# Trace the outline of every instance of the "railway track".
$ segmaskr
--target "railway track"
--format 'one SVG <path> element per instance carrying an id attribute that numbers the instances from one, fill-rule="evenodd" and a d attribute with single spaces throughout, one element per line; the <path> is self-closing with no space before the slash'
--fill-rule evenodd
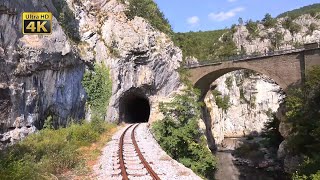
<path id="1" fill-rule="evenodd" d="M 115 170 L 116 173 L 113 176 L 114 178 L 119 179 L 125 180 L 134 179 L 147 179 L 160 180 L 159 176 L 155 173 L 150 165 L 146 160 L 143 155 L 137 143 L 135 136 L 135 131 L 139 124 L 133 124 L 135 125 L 131 125 L 127 128 L 125 130 L 121 136 L 119 142 L 119 150 L 117 154 L 117 159 L 119 164 Z"/>

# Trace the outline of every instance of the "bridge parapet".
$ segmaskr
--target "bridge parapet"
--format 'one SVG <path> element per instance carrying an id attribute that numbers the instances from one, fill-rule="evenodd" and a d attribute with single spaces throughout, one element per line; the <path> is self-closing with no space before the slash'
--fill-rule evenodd
<path id="1" fill-rule="evenodd" d="M 313 66 L 316 65 L 320 65 L 320 43 L 315 43 L 313 44 L 308 44 L 301 48 L 290 49 L 278 51 L 273 52 L 264 54 L 247 56 L 241 56 L 231 57 L 226 60 L 218 62 L 211 62 L 207 63 L 205 62 L 187 67 L 190 72 L 189 80 L 193 83 L 196 88 L 200 89 L 203 95 L 208 91 L 212 82 L 223 75 L 229 72 L 242 69 L 247 69 L 252 70 L 265 75 L 272 79 L 285 91 L 290 87 L 295 86 L 299 86 L 305 79 L 305 72 Z"/>
<path id="2" fill-rule="evenodd" d="M 270 51 L 265 53 L 246 55 L 241 55 L 231 56 L 219 59 L 215 61 L 209 60 L 201 61 L 197 63 L 185 66 L 185 68 L 189 68 L 190 69 L 205 66 L 218 65 L 224 62 L 229 61 L 241 61 L 252 60 L 261 58 L 277 56 L 281 55 L 285 55 L 287 54 L 301 52 L 307 50 L 317 49 L 320 48 L 320 42 L 315 43 L 305 44 L 304 45 L 297 48 L 286 49 L 274 51 Z"/>

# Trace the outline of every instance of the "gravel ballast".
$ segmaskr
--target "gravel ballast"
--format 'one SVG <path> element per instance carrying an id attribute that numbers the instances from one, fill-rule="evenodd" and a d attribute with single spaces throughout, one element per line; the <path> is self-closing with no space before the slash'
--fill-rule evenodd
<path id="1" fill-rule="evenodd" d="M 141 123 L 136 129 L 135 134 L 137 143 L 146 160 L 154 171 L 156 172 L 161 179 L 166 180 L 200 180 L 202 179 L 193 172 L 193 171 L 179 163 L 173 159 L 164 152 L 156 141 L 148 128 L 149 124 L 147 123 Z M 103 150 L 103 153 L 99 160 L 98 164 L 94 166 L 95 173 L 96 179 L 117 179 L 121 180 L 123 178 L 120 176 L 114 176 L 120 172 L 119 167 L 119 160 L 118 156 L 119 142 L 120 137 L 124 131 L 129 125 L 125 125 L 127 126 L 115 133 L 111 140 L 106 146 Z M 130 179 L 153 179 L 151 178 L 141 177 L 137 177 L 129 176 Z"/>

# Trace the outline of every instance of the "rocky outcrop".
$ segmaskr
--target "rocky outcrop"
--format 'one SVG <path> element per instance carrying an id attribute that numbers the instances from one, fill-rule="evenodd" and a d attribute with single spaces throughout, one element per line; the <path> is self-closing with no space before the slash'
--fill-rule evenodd
<path id="1" fill-rule="evenodd" d="M 25 11 L 46 11 L 57 12 L 53 4 L 50 0 L 38 1 L 16 1 L 4 0 L 0 2 L 1 11 L 0 14 L 0 79 L 0 133 L 11 131 L 0 136 L 0 142 L 11 142 L 18 140 L 36 129 L 41 128 L 47 116 L 52 116 L 55 126 L 65 126 L 70 119 L 78 120 L 84 116 L 85 93 L 82 87 L 81 82 L 85 67 L 78 54 L 77 49 L 69 39 L 55 17 L 53 17 L 53 32 L 50 36 L 30 35 L 22 35 L 21 28 L 21 13 Z"/>
<path id="2" fill-rule="evenodd" d="M 305 14 L 293 20 L 293 22 L 297 24 L 301 27 L 299 32 L 290 32 L 290 30 L 283 26 L 283 22 L 288 18 L 282 18 L 276 19 L 276 26 L 267 28 L 261 23 L 258 24 L 257 29 L 257 35 L 253 37 L 245 25 L 241 25 L 237 26 L 233 35 L 233 39 L 240 53 L 242 48 L 248 54 L 260 53 L 264 54 L 274 50 L 282 50 L 298 48 L 307 43 L 320 42 L 320 20 L 316 17 L 314 17 L 308 14 Z"/>
<path id="3" fill-rule="evenodd" d="M 62 1 L 54 0 L 34 1 L 30 2 L 5 0 L 0 3 L 0 95 L 0 133 L 4 133 L 0 138 L 2 142 L 15 141 L 16 137 L 24 137 L 29 129 L 32 132 L 42 127 L 46 118 L 51 115 L 56 126 L 64 126 L 71 120 L 79 120 L 85 118 L 85 109 L 86 95 L 81 83 L 86 68 L 85 64 L 91 65 L 96 62 L 102 62 L 109 67 L 113 85 L 112 94 L 108 110 L 106 109 L 106 121 L 119 122 L 119 102 L 125 92 L 133 90 L 146 96 L 149 100 L 151 107 L 151 115 L 152 119 L 158 116 L 158 102 L 165 99 L 180 86 L 179 75 L 175 70 L 179 68 L 182 57 L 181 50 L 174 46 L 169 37 L 155 29 L 145 20 L 139 16 L 129 21 L 125 15 L 126 4 L 122 4 L 116 0 L 97 0 L 91 1 L 87 0 L 75 1 L 70 0 Z M 35 35 L 21 35 L 21 13 L 25 11 L 49 11 L 53 13 L 53 33 L 47 36 Z"/>
<path id="4" fill-rule="evenodd" d="M 83 1 L 79 4 L 72 4 L 77 17 L 79 20 L 79 29 L 80 37 L 87 43 L 83 43 L 84 55 L 88 61 L 96 61 L 105 63 L 110 69 L 113 84 L 112 95 L 109 106 L 106 120 L 114 122 L 119 122 L 119 103 L 122 96 L 128 91 L 134 91 L 139 92 L 148 98 L 151 106 L 151 120 L 158 116 L 157 109 L 159 100 L 165 99 L 166 97 L 180 86 L 179 76 L 176 71 L 180 66 L 182 59 L 182 54 L 180 49 L 174 46 L 173 42 L 164 34 L 155 29 L 143 18 L 137 17 L 131 20 L 127 19 L 124 13 L 126 6 L 120 3 L 116 0 L 110 0 L 103 3 L 96 3 L 99 1 Z"/>
<path id="5" fill-rule="evenodd" d="M 279 92 L 281 88 L 270 79 L 262 75 L 241 70 L 229 73 L 216 80 L 212 85 L 212 90 L 207 95 L 205 99 L 206 106 L 210 109 L 210 115 L 212 131 L 216 144 L 220 144 L 224 138 L 231 137 L 241 137 L 249 135 L 258 135 L 261 131 L 268 120 L 269 119 L 268 114 L 276 111 L 279 106 L 279 102 L 282 98 Z"/>

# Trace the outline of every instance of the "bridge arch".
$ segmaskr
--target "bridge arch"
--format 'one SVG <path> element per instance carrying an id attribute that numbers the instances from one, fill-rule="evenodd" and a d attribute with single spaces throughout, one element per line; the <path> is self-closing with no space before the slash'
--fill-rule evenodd
<path id="1" fill-rule="evenodd" d="M 208 72 L 209 71 L 201 71 L 201 75 L 197 76 L 199 77 L 194 83 L 194 87 L 200 89 L 201 91 L 202 98 L 204 98 L 204 97 L 209 90 L 212 83 L 220 77 L 230 72 L 238 70 L 242 70 L 245 69 L 254 71 L 260 74 L 262 74 L 270 78 L 276 82 L 284 91 L 287 89 L 290 84 L 286 83 L 278 74 L 274 74 L 265 69 L 245 64 L 244 66 L 235 66 L 229 67 L 227 66 L 217 67 Z"/>

